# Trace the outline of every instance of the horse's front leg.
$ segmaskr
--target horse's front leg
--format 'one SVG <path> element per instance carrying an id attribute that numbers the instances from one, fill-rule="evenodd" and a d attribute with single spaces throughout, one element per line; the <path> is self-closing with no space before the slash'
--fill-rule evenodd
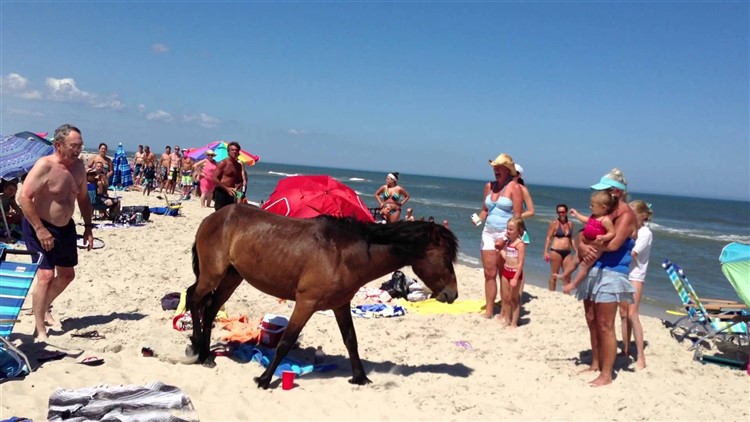
<path id="1" fill-rule="evenodd" d="M 351 384 L 364 385 L 372 382 L 367 378 L 360 358 L 358 352 L 358 344 L 355 331 L 353 324 L 350 306 L 351 305 L 347 304 L 333 310 L 345 345 L 348 351 L 351 363 L 353 376 L 349 381 Z"/>
<path id="2" fill-rule="evenodd" d="M 229 272 L 223 279 L 213 293 L 208 296 L 210 299 L 210 304 L 204 307 L 202 334 L 201 349 L 199 359 L 202 364 L 207 367 L 215 367 L 214 355 L 210 353 L 211 335 L 213 323 L 218 312 L 241 283 L 243 279 L 240 275 L 235 272 Z"/>
<path id="3" fill-rule="evenodd" d="M 193 354 L 200 354 L 202 349 L 201 344 L 202 337 L 201 326 L 201 320 L 200 315 L 205 305 L 204 297 L 198 297 L 196 294 L 196 290 L 198 283 L 196 282 L 187 289 L 186 294 L 186 308 L 190 311 L 192 320 L 193 329 L 193 333 L 190 337 L 191 343 L 191 347 Z M 199 356 L 199 362 L 203 362 Z"/>
<path id="4" fill-rule="evenodd" d="M 286 356 L 296 342 L 302 329 L 315 311 L 314 303 L 297 300 L 288 324 L 277 346 L 273 360 L 266 369 L 259 377 L 255 377 L 254 380 L 259 388 L 267 389 L 274 373 L 284 357 Z"/>

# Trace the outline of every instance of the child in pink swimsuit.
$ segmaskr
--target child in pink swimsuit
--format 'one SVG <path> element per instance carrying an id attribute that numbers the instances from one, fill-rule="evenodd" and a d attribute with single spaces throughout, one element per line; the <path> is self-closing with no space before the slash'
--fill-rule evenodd
<path id="1" fill-rule="evenodd" d="M 597 240 L 603 243 L 607 242 L 615 237 L 615 232 L 613 223 L 609 215 L 613 211 L 615 204 L 615 200 L 610 193 L 605 190 L 594 191 L 591 196 L 590 208 L 592 211 L 592 215 L 588 217 L 581 215 L 574 209 L 570 210 L 570 214 L 586 225 L 583 230 L 583 236 L 588 240 L 593 241 Z M 578 269 L 575 279 L 572 283 L 565 285 L 563 289 L 563 293 L 568 293 L 578 286 L 587 275 L 589 270 L 594 262 L 589 264 L 583 263 L 576 257 Z M 558 276 L 558 278 L 563 278 L 569 276 L 575 269 L 575 267 Z"/>

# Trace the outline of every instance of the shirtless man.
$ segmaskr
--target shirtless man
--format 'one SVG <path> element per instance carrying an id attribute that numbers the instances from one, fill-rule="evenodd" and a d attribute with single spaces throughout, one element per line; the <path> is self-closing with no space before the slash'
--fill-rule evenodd
<path id="1" fill-rule="evenodd" d="M 144 166 L 145 161 L 144 159 L 145 155 L 143 145 L 138 145 L 138 149 L 134 156 L 134 180 L 135 186 L 140 186 L 140 181 L 142 177 L 142 173 Z"/>
<path id="2" fill-rule="evenodd" d="M 175 190 L 177 183 L 179 171 L 181 166 L 182 156 L 180 152 L 180 147 L 177 145 L 175 145 L 173 153 L 169 155 L 170 159 L 167 187 L 168 193 L 173 194 Z"/>
<path id="3" fill-rule="evenodd" d="M 23 185 L 19 202 L 25 214 L 22 223 L 24 240 L 29 251 L 40 252 L 43 257 L 37 276 L 37 282 L 32 293 L 32 306 L 35 319 L 35 337 L 42 342 L 48 339 L 46 327 L 56 323 L 49 312 L 50 305 L 65 289 L 75 277 L 74 267 L 78 262 L 75 224 L 72 218 L 77 202 L 84 221 L 84 239 L 90 251 L 93 244 L 92 223 L 92 208 L 87 189 L 87 183 L 84 165 L 78 158 L 83 146 L 80 130 L 66 123 L 55 130 L 54 141 L 54 154 L 39 159 L 30 171 Z"/>
<path id="4" fill-rule="evenodd" d="M 153 153 L 148 145 L 146 145 L 144 151 L 144 169 L 147 167 L 154 167 L 155 169 L 156 163 L 156 157 L 154 153 Z"/>
<path id="5" fill-rule="evenodd" d="M 182 199 L 186 200 L 190 199 L 190 195 L 192 190 L 193 182 L 193 167 L 195 163 L 193 159 L 186 155 L 184 155 L 181 162 L 181 173 L 182 195 L 183 193 Z"/>
<path id="6" fill-rule="evenodd" d="M 158 176 L 161 182 L 160 185 L 160 193 L 167 187 L 168 175 L 168 171 L 170 163 L 171 147 L 166 145 L 165 151 L 160 158 L 160 163 L 158 171 Z"/>
<path id="7" fill-rule="evenodd" d="M 214 206 L 216 211 L 226 206 L 236 202 L 236 192 L 239 192 L 243 182 L 243 167 L 242 163 L 238 161 L 240 150 L 240 145 L 235 141 L 228 143 L 228 158 L 221 161 L 216 168 L 212 178 L 215 185 L 214 194 Z"/>
<path id="8" fill-rule="evenodd" d="M 93 168 L 97 162 L 101 162 L 104 169 L 105 175 L 109 181 L 114 172 L 114 167 L 112 159 L 107 156 L 108 147 L 106 143 L 100 143 L 98 149 L 99 153 L 95 155 L 90 158 L 88 164 L 88 168 Z"/>

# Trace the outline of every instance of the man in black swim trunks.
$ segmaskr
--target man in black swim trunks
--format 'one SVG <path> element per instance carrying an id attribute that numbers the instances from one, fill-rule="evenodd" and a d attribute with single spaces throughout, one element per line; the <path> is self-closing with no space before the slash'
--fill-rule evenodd
<path id="1" fill-rule="evenodd" d="M 212 177 L 215 186 L 214 193 L 214 206 L 216 211 L 225 206 L 236 203 L 238 198 L 237 192 L 241 192 L 240 188 L 243 184 L 243 165 L 238 159 L 241 147 L 238 143 L 233 141 L 227 144 L 228 158 L 221 161 L 218 165 Z"/>
<path id="2" fill-rule="evenodd" d="M 24 240 L 29 251 L 40 252 L 43 256 L 37 275 L 37 282 L 32 293 L 32 306 L 35 319 L 35 337 L 42 342 L 48 339 L 46 327 L 56 323 L 48 309 L 56 297 L 60 295 L 75 277 L 74 267 L 78 264 L 76 226 L 72 218 L 77 202 L 84 221 L 84 239 L 90 251 L 93 244 L 92 206 L 88 195 L 86 174 L 83 162 L 78 158 L 83 146 L 83 142 L 79 128 L 65 124 L 56 129 L 54 139 L 54 154 L 39 159 L 29 173 L 23 184 L 19 202 L 25 215 L 22 221 Z"/>

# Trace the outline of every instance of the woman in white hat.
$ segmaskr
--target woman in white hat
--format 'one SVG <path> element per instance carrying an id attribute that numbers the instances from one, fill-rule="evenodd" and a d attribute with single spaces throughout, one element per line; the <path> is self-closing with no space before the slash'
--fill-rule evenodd
<path id="1" fill-rule="evenodd" d="M 517 173 L 512 157 L 503 153 L 489 163 L 493 170 L 496 180 L 486 183 L 484 188 L 482 208 L 478 218 L 486 223 L 482 233 L 481 244 L 481 255 L 485 280 L 485 296 L 486 300 L 485 317 L 491 319 L 494 315 L 494 306 L 497 293 L 497 278 L 504 265 L 504 261 L 498 252 L 504 245 L 504 237 L 508 220 L 513 217 L 520 217 L 523 210 L 523 194 L 519 184 L 514 179 Z"/>
<path id="2" fill-rule="evenodd" d="M 398 185 L 399 172 L 392 172 L 387 174 L 386 179 L 386 183 L 379 188 L 375 193 L 375 197 L 380 206 L 380 211 L 388 223 L 396 222 L 400 220 L 401 207 L 410 199 L 408 192 L 402 187 Z"/>

